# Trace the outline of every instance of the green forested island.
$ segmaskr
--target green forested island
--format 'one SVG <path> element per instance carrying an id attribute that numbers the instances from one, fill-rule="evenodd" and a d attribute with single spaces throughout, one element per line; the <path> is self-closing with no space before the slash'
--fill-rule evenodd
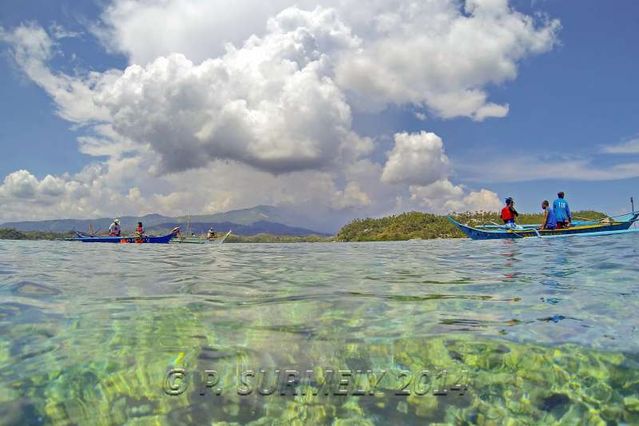
<path id="1" fill-rule="evenodd" d="M 56 232 L 40 231 L 30 231 L 26 232 L 13 229 L 0 228 L 0 239 L 9 240 L 55 240 L 69 238 L 74 236 L 73 232 L 60 233 Z"/>
<path id="2" fill-rule="evenodd" d="M 466 236 L 449 222 L 446 216 L 417 212 L 410 212 L 398 215 L 379 218 L 358 219 L 343 227 L 337 235 L 336 240 L 345 242 L 358 241 L 402 241 L 414 239 L 461 238 Z M 452 214 L 458 222 L 470 224 L 502 223 L 497 212 L 475 212 L 473 213 Z M 517 221 L 521 224 L 535 224 L 542 222 L 543 214 L 520 214 Z M 592 211 L 582 211 L 574 214 L 574 218 L 585 219 L 600 219 L 607 216 L 603 213 Z"/>

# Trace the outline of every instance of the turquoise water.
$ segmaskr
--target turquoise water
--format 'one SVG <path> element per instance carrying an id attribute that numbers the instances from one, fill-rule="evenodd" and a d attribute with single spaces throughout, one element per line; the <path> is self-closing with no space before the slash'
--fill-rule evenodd
<path id="1" fill-rule="evenodd" d="M 0 241 L 0 424 L 171 424 L 188 422 L 202 424 L 423 424 L 436 422 L 454 424 L 635 424 L 639 423 L 639 239 L 634 235 L 553 240 L 493 241 L 446 240 L 391 243 L 191 246 L 85 245 L 78 243 Z"/>

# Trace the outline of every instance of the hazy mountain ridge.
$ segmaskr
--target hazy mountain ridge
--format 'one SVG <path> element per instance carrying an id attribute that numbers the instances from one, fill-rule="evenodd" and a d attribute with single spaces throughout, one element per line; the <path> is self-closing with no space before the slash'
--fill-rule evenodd
<path id="1" fill-rule="evenodd" d="M 218 222 L 192 223 L 186 227 L 175 222 L 171 223 L 167 223 L 152 227 L 147 227 L 146 231 L 158 231 L 156 233 L 163 233 L 177 226 L 182 226 L 182 231 L 186 233 L 191 232 L 197 234 L 201 234 L 206 233 L 211 228 L 220 233 L 225 233 L 231 229 L 235 235 L 244 236 L 252 236 L 262 234 L 268 234 L 280 236 L 295 236 L 299 237 L 315 235 L 322 236 L 329 236 L 330 234 L 315 231 L 304 228 L 287 226 L 283 224 L 266 221 L 260 221 L 246 225 L 228 222 Z"/>
<path id="2" fill-rule="evenodd" d="M 290 215 L 285 214 L 278 208 L 270 206 L 258 206 L 248 209 L 235 210 L 227 212 L 208 215 L 203 215 L 183 216 L 176 218 L 179 222 L 184 223 L 190 221 L 192 223 L 222 223 L 227 222 L 242 225 L 250 225 L 258 222 L 265 221 L 284 224 L 294 226 L 291 222 Z"/>
<path id="3" fill-rule="evenodd" d="M 140 217 L 126 216 L 120 217 L 122 227 L 125 231 L 134 229 L 138 221 L 142 222 L 148 231 L 156 231 L 171 229 L 176 226 L 181 226 L 185 232 L 188 223 L 193 232 L 198 233 L 206 232 L 211 227 L 217 231 L 225 232 L 231 229 L 239 235 L 255 235 L 264 233 L 278 235 L 304 236 L 309 235 L 331 235 L 332 233 L 326 230 L 313 230 L 303 225 L 302 218 L 291 215 L 285 210 L 270 206 L 258 206 L 254 208 L 238 210 L 208 215 L 200 215 L 176 217 L 170 217 L 157 214 L 151 214 Z M 0 228 L 13 229 L 24 232 L 33 231 L 51 232 L 86 231 L 92 228 L 96 232 L 103 232 L 107 230 L 112 222 L 113 218 L 99 218 L 97 219 L 68 219 L 33 221 L 9 222 L 1 224 Z"/>

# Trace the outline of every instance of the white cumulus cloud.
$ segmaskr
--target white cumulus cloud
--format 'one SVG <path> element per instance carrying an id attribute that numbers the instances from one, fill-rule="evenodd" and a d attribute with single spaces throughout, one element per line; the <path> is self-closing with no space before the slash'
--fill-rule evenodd
<path id="1" fill-rule="evenodd" d="M 480 211 L 493 211 L 498 210 L 501 204 L 499 198 L 496 193 L 485 189 L 477 191 L 468 191 L 462 186 L 452 184 L 448 179 L 443 179 L 426 186 L 410 186 L 410 201 L 419 208 L 444 214 L 453 212 Z"/>
<path id="2" fill-rule="evenodd" d="M 504 117 L 508 112 L 508 106 L 488 102 L 487 86 L 513 80 L 517 75 L 518 62 L 525 57 L 548 50 L 554 45 L 559 27 L 559 21 L 536 21 L 531 17 L 519 13 L 510 8 L 507 1 L 466 1 L 465 7 L 454 1 L 391 1 L 371 19 L 373 30 L 364 40 L 363 47 L 338 64 L 337 73 L 339 83 L 354 94 L 358 105 L 363 108 L 383 108 L 387 103 L 419 105 L 444 118 L 463 116 L 479 121 L 492 117 Z"/>
<path id="3" fill-rule="evenodd" d="M 388 158 L 381 178 L 383 182 L 392 184 L 427 185 L 448 176 L 450 165 L 449 158 L 445 155 L 442 138 L 433 133 L 422 132 L 417 134 L 400 133 L 395 135 L 395 145 Z"/>

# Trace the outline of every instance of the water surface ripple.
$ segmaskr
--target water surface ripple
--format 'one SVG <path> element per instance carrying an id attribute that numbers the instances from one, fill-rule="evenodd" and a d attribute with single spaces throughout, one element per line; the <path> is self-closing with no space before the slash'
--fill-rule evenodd
<path id="1" fill-rule="evenodd" d="M 41 242 L 0 242 L 0 419 L 13 424 L 209 423 L 216 421 L 262 424 L 332 424 L 335 417 L 361 424 L 446 422 L 491 424 L 508 418 L 525 423 L 580 422 L 639 423 L 639 267 L 636 236 L 477 242 L 465 240 L 414 241 L 398 243 L 225 245 L 221 247 L 197 246 L 111 245 Z M 261 368 L 307 370 L 322 376 L 329 369 L 429 372 L 440 379 L 442 370 L 468 379 L 463 391 L 435 397 L 430 390 L 423 395 L 399 396 L 394 382 L 382 383 L 376 395 L 356 396 L 260 395 L 257 390 L 247 397 L 226 389 L 242 371 Z M 186 391 L 177 396 L 167 395 L 165 377 L 173 368 L 183 368 L 192 375 Z M 209 395 L 197 386 L 197 376 L 206 369 L 218 370 L 226 388 L 218 395 Z"/>

